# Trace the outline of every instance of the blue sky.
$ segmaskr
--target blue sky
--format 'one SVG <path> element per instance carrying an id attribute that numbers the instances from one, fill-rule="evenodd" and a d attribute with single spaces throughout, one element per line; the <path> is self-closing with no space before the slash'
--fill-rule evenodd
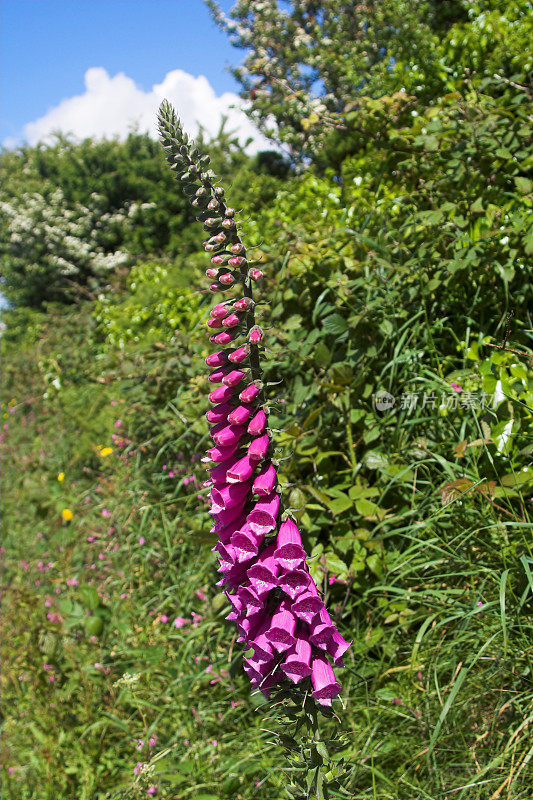
<path id="1" fill-rule="evenodd" d="M 45 137 L 50 129 L 70 129 L 79 137 L 86 135 L 124 135 L 122 120 L 130 113 L 138 116 L 145 129 L 160 93 L 164 92 L 184 112 L 184 122 L 191 127 L 197 118 L 207 127 L 213 127 L 230 104 L 237 101 L 238 85 L 227 69 L 228 64 L 238 64 L 244 53 L 232 47 L 226 34 L 215 27 L 203 0 L 0 0 L 0 100 L 1 116 L 0 141 L 9 146 L 24 140 L 34 142 Z M 230 118 L 231 128 L 243 124 L 246 133 L 250 133 L 242 113 L 234 111 Z M 224 0 L 221 7 L 227 12 L 233 2 Z M 199 75 L 205 75 L 208 83 L 197 81 Z"/>

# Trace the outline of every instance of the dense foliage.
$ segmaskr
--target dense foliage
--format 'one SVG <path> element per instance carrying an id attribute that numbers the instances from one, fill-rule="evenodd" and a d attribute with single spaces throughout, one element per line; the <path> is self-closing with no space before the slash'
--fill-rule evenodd
<path id="1" fill-rule="evenodd" d="M 267 336 L 269 390 L 286 494 L 301 523 L 312 571 L 352 648 L 346 662 L 338 753 L 351 767 L 334 798 L 528 800 L 532 781 L 530 743 L 533 574 L 531 523 L 533 377 L 531 348 L 532 162 L 531 6 L 526 2 L 365 2 L 356 6 L 361 35 L 352 38 L 338 22 L 351 3 L 238 3 L 236 34 L 248 50 L 243 86 L 253 94 L 253 116 L 278 123 L 273 135 L 290 146 L 293 164 L 273 152 L 248 158 L 224 131 L 210 146 L 215 170 L 233 183 L 227 198 L 251 213 L 242 235 L 264 257 L 268 305 L 258 307 Z M 4 485 L 3 785 L 5 798 L 269 798 L 287 795 L 295 744 L 286 739 L 287 771 L 242 673 L 239 652 L 224 618 L 229 609 L 217 589 L 199 453 L 207 442 L 204 320 L 210 299 L 204 292 L 202 234 L 166 171 L 163 156 L 147 137 L 132 134 L 125 142 L 73 142 L 3 153 L 4 201 L 10 208 L 3 234 L 5 291 L 16 306 L 5 314 L 3 415 Z M 323 747 L 303 754 L 326 775 Z M 96 267 L 119 252 L 126 258 L 115 270 Z M 30 235 L 19 240 L 21 219 L 32 219 Z M 312 39 L 293 46 L 298 26 Z M 268 44 L 266 66 L 253 65 Z M 76 231 L 69 214 L 82 208 Z M 79 270 L 62 271 L 61 258 Z M 273 80 L 284 73 L 288 88 Z"/>

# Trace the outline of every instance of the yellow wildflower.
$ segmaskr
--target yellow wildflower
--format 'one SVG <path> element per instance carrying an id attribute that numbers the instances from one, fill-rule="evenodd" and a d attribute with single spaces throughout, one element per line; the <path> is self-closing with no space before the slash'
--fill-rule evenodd
<path id="1" fill-rule="evenodd" d="M 60 472 L 57 477 L 57 479 L 60 483 L 61 482 L 64 480 L 65 476 L 66 475 L 62 472 Z"/>
<path id="2" fill-rule="evenodd" d="M 64 521 L 69 522 L 73 519 L 73 515 L 72 511 L 68 508 L 66 508 L 62 510 L 61 515 Z"/>
<path id="3" fill-rule="evenodd" d="M 99 454 L 100 454 L 101 457 L 105 457 L 113 453 L 113 448 L 109 447 L 104 447 L 106 448 L 101 449 Z"/>

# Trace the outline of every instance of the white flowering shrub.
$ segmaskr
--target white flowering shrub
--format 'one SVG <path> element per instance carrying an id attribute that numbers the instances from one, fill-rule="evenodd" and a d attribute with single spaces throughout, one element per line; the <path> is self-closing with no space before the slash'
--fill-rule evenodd
<path id="1" fill-rule="evenodd" d="M 114 242 L 123 240 L 123 229 L 131 224 L 128 207 L 113 213 L 104 212 L 105 198 L 93 192 L 87 205 L 75 203 L 68 206 L 61 190 L 57 188 L 51 194 L 25 193 L 17 200 L 0 202 L 3 223 L 0 244 L 2 255 L 2 290 L 9 300 L 17 304 L 40 306 L 45 302 L 69 300 L 101 287 L 117 267 L 130 264 L 132 259 L 129 253 L 114 248 Z"/>

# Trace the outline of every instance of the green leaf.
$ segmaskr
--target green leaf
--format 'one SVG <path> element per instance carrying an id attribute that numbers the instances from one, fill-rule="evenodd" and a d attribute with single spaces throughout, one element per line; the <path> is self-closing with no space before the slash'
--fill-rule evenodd
<path id="1" fill-rule="evenodd" d="M 514 180 L 518 190 L 524 194 L 530 194 L 533 190 L 533 183 L 530 179 L 525 177 L 520 176 L 514 178 Z"/>
<path id="2" fill-rule="evenodd" d="M 333 314 L 324 319 L 322 323 L 324 331 L 328 334 L 335 335 L 341 335 L 348 331 L 348 325 L 345 319 L 338 314 Z"/>

